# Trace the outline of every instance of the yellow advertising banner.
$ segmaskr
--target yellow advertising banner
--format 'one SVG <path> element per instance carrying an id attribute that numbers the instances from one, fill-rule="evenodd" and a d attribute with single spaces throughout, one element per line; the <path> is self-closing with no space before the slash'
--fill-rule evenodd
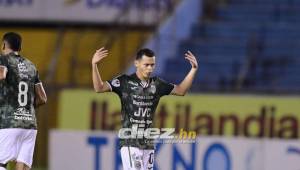
<path id="1" fill-rule="evenodd" d="M 224 135 L 254 137 L 283 138 L 299 138 L 300 134 L 300 96 L 273 96 L 251 95 L 213 95 L 191 94 L 183 97 L 175 96 L 167 96 L 162 98 L 157 108 L 154 122 L 156 127 L 162 128 L 165 127 L 180 129 L 196 131 L 198 135 Z M 60 94 L 59 119 L 59 129 L 96 130 L 118 130 L 121 126 L 121 120 L 120 111 L 121 105 L 118 96 L 113 93 L 96 93 L 90 90 L 65 90 Z"/>

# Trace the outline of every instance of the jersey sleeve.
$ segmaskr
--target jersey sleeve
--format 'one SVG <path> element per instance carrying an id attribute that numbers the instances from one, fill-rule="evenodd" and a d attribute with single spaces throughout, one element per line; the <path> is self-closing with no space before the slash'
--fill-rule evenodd
<path id="1" fill-rule="evenodd" d="M 34 84 L 42 83 L 41 82 L 41 80 L 40 80 L 38 71 L 36 71 L 36 74 L 34 78 Z"/>
<path id="2" fill-rule="evenodd" d="M 169 95 L 171 93 L 175 86 L 174 84 L 166 82 L 167 81 L 158 78 L 158 91 L 160 96 Z"/>
<path id="3" fill-rule="evenodd" d="M 0 67 L 4 67 L 7 68 L 7 63 L 3 55 L 2 57 L 0 54 Z"/>
<path id="4" fill-rule="evenodd" d="M 110 87 L 111 91 L 114 92 L 120 96 L 121 96 L 123 90 L 125 85 L 125 80 L 126 76 L 125 75 L 122 75 L 118 76 L 108 81 L 107 82 Z"/>

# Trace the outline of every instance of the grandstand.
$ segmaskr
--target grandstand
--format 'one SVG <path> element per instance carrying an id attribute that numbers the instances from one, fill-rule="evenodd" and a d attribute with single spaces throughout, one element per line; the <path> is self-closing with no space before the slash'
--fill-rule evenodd
<path id="1" fill-rule="evenodd" d="M 203 91 L 229 91 L 234 92 L 238 91 L 245 92 L 252 92 L 275 93 L 279 92 L 292 93 L 299 92 L 300 79 L 299 58 L 300 54 L 299 45 L 299 31 L 300 17 L 299 7 L 300 1 L 296 0 L 275 0 L 277 1 L 265 0 L 258 1 L 252 0 L 232 0 L 225 3 L 215 4 L 214 17 L 208 18 L 194 25 L 190 37 L 180 43 L 177 49 L 177 57 L 171 59 L 164 71 L 170 71 L 175 74 L 171 77 L 168 75 L 163 75 L 170 80 L 180 80 L 183 76 L 176 76 L 186 71 L 186 68 L 178 69 L 177 65 L 181 62 L 181 56 L 185 50 L 189 48 L 201 57 L 202 65 L 198 74 L 197 83 L 194 88 Z"/>

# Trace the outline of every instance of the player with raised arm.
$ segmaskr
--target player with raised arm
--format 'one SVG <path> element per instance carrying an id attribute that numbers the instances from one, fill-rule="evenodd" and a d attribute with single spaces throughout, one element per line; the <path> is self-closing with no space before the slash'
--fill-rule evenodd
<path id="1" fill-rule="evenodd" d="M 37 132 L 37 125 L 36 121 L 35 108 L 46 103 L 47 98 L 42 83 L 39 78 L 38 72 L 34 64 L 19 54 L 21 50 L 21 36 L 16 33 L 10 32 L 3 35 L 2 50 L 3 55 L 0 58 L 0 170 L 6 170 L 6 166 L 8 162 L 12 161 L 16 162 L 16 170 L 28 170 L 31 168 Z"/>
<path id="2" fill-rule="evenodd" d="M 155 68 L 155 53 L 149 49 L 142 49 L 138 51 L 135 61 L 136 72 L 130 75 L 123 74 L 109 81 L 104 82 L 101 78 L 97 65 L 100 61 L 108 55 L 108 51 L 103 48 L 97 50 L 92 59 L 92 68 L 93 84 L 95 91 L 99 93 L 112 91 L 118 95 L 121 101 L 122 107 L 121 111 L 122 121 L 122 127 L 130 129 L 136 127 L 145 129 L 153 127 L 153 120 L 155 111 L 161 97 L 168 94 L 184 96 L 190 87 L 198 68 L 198 64 L 195 56 L 189 51 L 185 54 L 185 58 L 191 63 L 191 69 L 184 79 L 179 85 L 175 85 L 168 83 L 157 77 L 150 77 Z M 124 170 L 149 170 L 153 169 L 154 157 L 154 145 L 152 139 L 144 138 L 120 138 L 120 148 L 122 161 Z"/>

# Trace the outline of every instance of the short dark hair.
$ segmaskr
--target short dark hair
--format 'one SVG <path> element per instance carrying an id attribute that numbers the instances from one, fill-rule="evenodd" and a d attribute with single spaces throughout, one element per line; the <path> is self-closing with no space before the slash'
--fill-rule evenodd
<path id="1" fill-rule="evenodd" d="M 141 59 L 143 56 L 144 55 L 148 57 L 154 57 L 155 55 L 155 53 L 151 50 L 147 48 L 143 48 L 145 49 L 141 49 L 137 52 L 136 59 L 137 60 Z"/>
<path id="2" fill-rule="evenodd" d="M 14 51 L 21 51 L 21 47 L 22 39 L 20 35 L 16 33 L 12 32 L 10 32 L 6 33 L 3 37 L 3 41 L 6 41 L 9 45 L 10 49 Z"/>

